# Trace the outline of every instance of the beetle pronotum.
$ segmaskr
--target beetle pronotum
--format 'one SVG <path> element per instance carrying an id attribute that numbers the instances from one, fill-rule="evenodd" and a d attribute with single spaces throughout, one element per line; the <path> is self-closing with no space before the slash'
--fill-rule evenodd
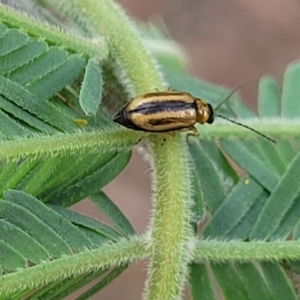
<path id="1" fill-rule="evenodd" d="M 246 128 L 275 143 L 277 143 L 274 140 L 250 127 L 230 119 L 221 115 L 215 114 L 215 110 L 219 108 L 223 103 L 229 99 L 239 86 L 237 86 L 215 109 L 208 103 L 201 99 L 193 97 L 192 95 L 186 92 L 178 92 L 169 90 L 165 91 L 160 91 L 144 94 L 137 97 L 120 109 L 113 119 L 116 122 L 128 128 L 135 130 L 149 132 L 171 132 L 179 130 L 191 130 L 195 135 L 199 134 L 196 128 L 194 127 L 195 123 L 205 124 L 204 123 L 212 124 L 215 116 L 225 119 L 230 122 Z"/>

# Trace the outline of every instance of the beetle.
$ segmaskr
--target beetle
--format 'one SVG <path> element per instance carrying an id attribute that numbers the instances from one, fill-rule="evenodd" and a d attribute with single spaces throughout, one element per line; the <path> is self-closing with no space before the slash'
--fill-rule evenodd
<path id="1" fill-rule="evenodd" d="M 180 130 L 191 130 L 195 135 L 199 135 L 198 130 L 193 126 L 197 123 L 204 124 L 204 123 L 213 124 L 215 116 L 222 118 L 253 131 L 267 139 L 275 143 L 275 141 L 252 128 L 240 123 L 227 118 L 221 115 L 215 115 L 215 110 L 220 107 L 223 103 L 229 99 L 239 86 L 236 86 L 230 93 L 214 110 L 211 105 L 202 99 L 193 97 L 189 92 L 179 92 L 170 90 L 147 93 L 139 96 L 135 98 L 117 112 L 113 119 L 116 122 L 128 128 L 140 131 L 157 133 L 158 132 L 172 132 Z"/>

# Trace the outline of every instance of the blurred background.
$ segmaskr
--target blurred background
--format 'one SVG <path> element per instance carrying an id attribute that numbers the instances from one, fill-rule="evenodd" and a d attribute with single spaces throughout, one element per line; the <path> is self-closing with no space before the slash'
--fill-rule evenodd
<path id="1" fill-rule="evenodd" d="M 232 88 L 239 83 L 244 83 L 240 91 L 244 100 L 251 108 L 256 109 L 257 88 L 260 77 L 265 74 L 272 74 L 277 80 L 281 81 L 284 70 L 289 62 L 300 57 L 300 1 L 296 0 L 202 0 L 119 0 L 119 2 L 131 16 L 141 21 L 162 20 L 173 39 L 183 45 L 189 56 L 189 70 L 191 74 L 217 84 L 224 85 Z M 104 189 L 130 219 L 134 226 L 140 234 L 146 229 L 151 210 L 150 193 L 150 172 L 149 167 L 138 153 L 134 153 L 131 163 L 115 180 Z M 115 300 L 140 300 L 144 285 L 147 262 L 132 266 L 102 292 L 90 299 Z M 76 205 L 74 209 L 99 219 L 103 218 L 88 200 Z M 186 290 L 186 299 L 190 298 Z"/>

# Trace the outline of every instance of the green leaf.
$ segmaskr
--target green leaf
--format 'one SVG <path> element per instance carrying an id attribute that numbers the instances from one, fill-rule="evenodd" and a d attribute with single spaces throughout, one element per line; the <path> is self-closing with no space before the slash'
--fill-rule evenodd
<path id="1" fill-rule="evenodd" d="M 43 77 L 34 81 L 27 87 L 28 91 L 32 93 L 36 96 L 39 101 L 46 101 L 56 93 L 62 90 L 65 86 L 73 81 L 80 73 L 83 69 L 86 63 L 85 59 L 76 54 L 69 56 L 67 61 L 61 65 L 56 69 Z"/>
<path id="2" fill-rule="evenodd" d="M 288 237 L 288 236 L 293 230 L 293 239 L 299 239 L 299 233 L 300 235 L 299 228 L 300 230 L 299 225 L 300 203 L 300 197 L 298 196 L 297 196 L 293 203 L 281 220 L 280 224 L 272 234 L 270 237 L 271 240 L 282 240 Z"/>
<path id="3" fill-rule="evenodd" d="M 267 168 L 264 162 L 259 160 L 252 155 L 241 143 L 235 141 L 228 140 L 224 141 L 221 141 L 221 148 L 225 150 L 225 152 L 229 154 L 232 159 L 250 175 L 254 178 L 266 189 L 271 192 L 275 187 L 278 181 L 277 176 Z"/>
<path id="4" fill-rule="evenodd" d="M 0 23 L 0 38 L 4 38 L 2 37 L 6 34 L 8 29 L 7 28 L 4 24 Z"/>
<path id="5" fill-rule="evenodd" d="M 67 119 L 62 117 L 61 113 L 60 113 L 48 103 L 44 103 L 40 101 L 37 97 L 26 89 L 19 85 L 5 78 L 0 76 L 0 88 L 1 94 L 14 103 L 19 106 L 33 114 L 45 122 L 54 126 L 55 127 L 65 131 L 70 131 L 77 126 L 71 121 Z"/>
<path id="6" fill-rule="evenodd" d="M 22 230 L 26 232 L 31 236 L 39 243 L 49 252 L 51 256 L 56 257 L 63 255 L 63 253 L 67 254 L 71 254 L 71 249 L 63 239 L 54 231 L 34 214 L 27 209 L 21 206 L 8 201 L 2 200 L 0 203 L 0 218 L 8 221 L 18 227 Z M 47 235 L 44 234 L 47 232 Z"/>
<path id="7" fill-rule="evenodd" d="M 276 146 L 269 141 L 264 139 L 261 139 L 257 141 L 256 146 L 261 149 L 262 154 L 263 152 L 264 157 L 264 161 L 269 161 L 269 165 L 271 165 L 276 173 L 280 176 L 285 172 L 287 166 L 285 164 Z"/>
<path id="8" fill-rule="evenodd" d="M 239 183 L 234 186 L 231 192 L 214 213 L 210 221 L 207 226 L 204 230 L 203 234 L 207 237 L 216 237 L 224 235 L 230 231 L 244 216 L 263 191 L 262 187 L 252 179 L 242 179 Z"/>
<path id="9" fill-rule="evenodd" d="M 0 223 L 0 239 L 5 245 L 9 246 L 14 249 L 20 254 L 28 261 L 32 262 L 36 264 L 40 263 L 42 261 L 48 260 L 50 256 L 49 252 L 38 242 L 25 231 L 24 231 L 17 226 L 1 218 Z M 30 247 L 27 246 L 30 245 Z M 20 267 L 20 265 L 17 266 Z"/>
<path id="10" fill-rule="evenodd" d="M 236 300 L 244 299 L 245 300 L 250 299 L 248 296 L 247 292 L 244 287 L 240 277 L 239 276 L 236 272 L 233 267 L 232 267 L 228 264 L 211 264 L 211 268 L 215 277 L 216 280 L 225 298 L 225 299 Z"/>
<path id="11" fill-rule="evenodd" d="M 20 182 L 26 175 L 27 173 L 32 171 L 37 165 L 38 164 L 38 160 L 34 160 L 28 159 L 19 163 L 19 164 L 16 169 L 12 169 L 10 174 L 2 182 L 1 180 L 0 189 L 0 194 L 3 194 L 4 191 L 10 188 L 13 188 L 17 186 Z"/>
<path id="12" fill-rule="evenodd" d="M 91 248 L 91 242 L 74 226 L 69 222 L 49 208 L 45 207 L 42 203 L 33 197 L 21 191 L 9 190 L 4 195 L 4 199 L 21 206 L 29 211 L 37 217 L 42 221 L 67 242 L 72 251 L 78 252 L 83 250 L 87 248 Z"/>
<path id="13" fill-rule="evenodd" d="M 40 187 L 43 186 L 43 183 L 49 180 L 50 180 L 49 176 L 55 177 L 54 171 L 55 161 L 52 161 L 54 160 L 50 158 L 43 161 L 36 166 L 33 170 L 33 171 L 24 176 L 22 181 L 17 185 L 15 186 L 19 189 L 22 190 L 27 193 L 33 195 L 38 195 L 39 193 Z"/>
<path id="14" fill-rule="evenodd" d="M 218 168 L 218 170 L 224 172 L 226 178 L 230 178 L 234 182 L 232 183 L 237 183 L 239 179 L 238 175 L 234 169 L 228 161 L 228 160 L 218 146 L 214 141 L 201 141 L 201 145 L 203 148 L 206 154 L 213 160 L 215 164 Z"/>
<path id="15" fill-rule="evenodd" d="M 51 208 L 64 217 L 74 224 L 78 225 L 100 234 L 107 239 L 110 239 L 114 241 L 118 240 L 120 238 L 120 234 L 116 231 L 110 227 L 95 220 L 87 216 L 82 215 L 73 211 L 69 210 L 59 206 L 49 205 Z"/>
<path id="16" fill-rule="evenodd" d="M 98 63 L 94 59 L 90 59 L 87 64 L 83 81 L 82 86 L 80 91 L 79 100 L 81 107 L 86 115 L 95 115 L 99 108 L 102 96 L 102 73 Z"/>
<path id="17" fill-rule="evenodd" d="M 255 201 L 253 205 L 247 211 L 244 216 L 230 231 L 223 235 L 227 238 L 230 239 L 236 239 L 245 240 L 249 238 L 249 235 L 253 226 L 257 219 L 266 201 L 269 196 L 269 193 L 264 190 L 260 195 Z"/>
<path id="18" fill-rule="evenodd" d="M 38 193 L 43 200 L 50 199 L 52 195 L 59 194 L 71 185 L 84 179 L 85 177 L 90 176 L 94 173 L 98 171 L 102 168 L 114 158 L 115 154 L 113 153 L 104 153 L 100 155 L 96 155 L 93 153 L 88 153 L 85 155 L 78 155 L 76 152 L 71 155 L 62 155 L 58 157 L 52 158 L 47 158 L 47 162 L 44 163 L 53 166 L 51 175 L 47 178 L 44 177 L 45 181 L 39 188 Z M 77 168 L 74 168 L 74 162 L 76 162 Z M 87 194 L 82 197 L 88 196 Z"/>
<path id="19" fill-rule="evenodd" d="M 217 299 L 214 293 L 214 290 L 212 285 L 212 281 L 211 281 L 205 264 L 200 264 L 192 263 L 190 267 L 189 280 L 189 282 L 191 289 L 193 300 L 212 300 Z"/>
<path id="20" fill-rule="evenodd" d="M 268 284 L 267 283 L 257 268 L 253 263 L 236 263 L 235 262 L 234 267 L 239 276 L 248 295 L 249 299 L 254 299 L 252 300 L 259 299 L 271 300 L 273 299 L 270 293 Z"/>
<path id="21" fill-rule="evenodd" d="M 35 59 L 29 64 L 27 64 L 11 72 L 7 77 L 12 81 L 24 85 L 36 79 L 43 77 L 51 72 L 55 70 L 61 65 L 66 62 L 68 57 L 68 53 L 60 48 L 54 47 L 50 47 L 47 51 Z"/>
<path id="22" fill-rule="evenodd" d="M 211 161 L 201 148 L 199 144 L 191 140 L 189 142 L 189 147 L 190 153 L 193 159 L 196 172 L 200 180 L 203 191 L 205 202 L 210 212 L 214 212 L 218 207 L 221 203 L 225 196 L 225 191 L 218 174 Z"/>
<path id="23" fill-rule="evenodd" d="M 294 159 L 293 159 L 284 175 L 283 175 L 270 196 L 267 201 L 260 215 L 251 232 L 250 237 L 253 239 L 267 239 L 277 227 L 287 211 L 292 205 L 295 198 L 300 191 L 300 187 L 298 183 L 298 174 L 300 167 L 300 151 Z"/>
<path id="24" fill-rule="evenodd" d="M 10 121 L 16 123 L 14 124 L 19 124 L 14 120 L 16 119 L 19 120 L 22 122 L 22 125 L 27 125 L 26 130 L 27 128 L 26 135 L 29 135 L 29 130 L 32 129 L 38 130 L 38 131 L 46 133 L 51 134 L 59 132 L 59 131 L 46 123 L 27 112 L 19 107 L 13 103 L 0 96 L 0 108 L 11 116 L 13 116 L 15 119 L 11 118 Z M 7 131 L 6 130 L 5 135 L 5 136 L 9 136 L 11 132 Z"/>
<path id="25" fill-rule="evenodd" d="M 10 175 L 16 167 L 17 166 L 17 162 L 15 161 L 1 161 L 0 166 L 1 171 L 0 174 L 0 191 L 3 186 L 2 184 L 8 177 L 8 175 Z"/>
<path id="26" fill-rule="evenodd" d="M 26 266 L 26 259 L 16 250 L 7 244 L 0 240 L 0 250 L 1 254 L 0 259 L 1 270 L 3 269 L 6 271 L 15 271 L 19 268 L 21 267 L 25 268 Z"/>
<path id="27" fill-rule="evenodd" d="M 96 205 L 105 215 L 112 223 L 118 230 L 120 232 L 125 236 L 129 236 L 134 234 L 135 232 L 134 228 L 132 226 L 128 220 L 118 207 L 115 205 L 113 201 L 106 196 L 103 192 L 99 192 L 99 193 L 94 194 L 89 197 Z"/>
<path id="28" fill-rule="evenodd" d="M 280 89 L 277 82 L 276 83 L 275 79 L 269 76 L 264 76 L 260 79 L 259 83 L 258 92 L 258 107 L 259 115 L 263 117 L 275 117 L 280 116 L 280 108 L 281 102 L 280 100 L 281 96 Z"/>
<path id="29" fill-rule="evenodd" d="M 277 142 L 276 147 L 286 167 L 288 166 L 288 165 L 295 156 L 297 153 L 297 152 L 294 148 L 290 140 L 286 139 L 277 139 Z"/>
<path id="30" fill-rule="evenodd" d="M 20 48 L 25 45 L 29 42 L 29 36 L 15 29 L 11 29 L 6 32 L 6 33 L 0 40 L 0 56 L 3 56 L 8 54 L 15 50 Z"/>
<path id="31" fill-rule="evenodd" d="M 66 190 L 56 195 L 51 196 L 53 197 L 51 201 L 52 204 L 59 204 L 63 206 L 68 206 L 73 204 L 80 200 L 84 197 L 88 195 L 88 193 L 93 194 L 98 191 L 107 184 L 119 174 L 125 167 L 129 161 L 131 156 L 130 152 L 122 152 L 117 155 L 101 168 L 92 174 L 79 181 L 74 184 L 69 186 Z"/>
<path id="32" fill-rule="evenodd" d="M 39 56 L 44 52 L 48 50 L 48 46 L 46 43 L 32 38 L 32 39 L 29 40 L 28 44 L 25 45 L 21 48 L 12 52 L 5 56 L 1 57 L 0 56 L 0 60 L 1 70 L 0 71 L 1 75 L 12 71 L 24 65 L 29 63 L 35 58 Z"/>
<path id="33" fill-rule="evenodd" d="M 8 139 L 12 139 L 12 137 L 16 136 L 29 135 L 29 131 L 25 130 L 27 129 L 18 123 L 14 121 L 5 113 L 1 110 L 0 111 L 0 133 Z"/>
<path id="34" fill-rule="evenodd" d="M 85 292 L 83 294 L 76 298 L 78 300 L 89 299 L 90 297 L 98 292 L 106 286 L 117 277 L 124 271 L 126 270 L 128 266 L 126 265 L 122 265 L 117 267 L 113 270 L 107 275 L 99 282 Z"/>
<path id="35" fill-rule="evenodd" d="M 110 268 L 102 268 L 96 272 L 92 272 L 89 274 L 69 278 L 61 282 L 55 282 L 48 285 L 39 290 L 31 296 L 36 299 L 42 298 L 45 299 L 56 297 L 55 299 L 65 299 L 69 295 L 70 295 L 81 288 L 99 277 Z"/>
<path id="36" fill-rule="evenodd" d="M 103 235 L 99 234 L 100 233 L 95 230 L 92 230 L 83 226 L 78 226 L 78 227 L 83 234 L 92 242 L 92 246 L 94 250 L 95 249 L 102 245 L 106 243 L 108 239 Z M 116 239 L 117 238 L 113 238 L 112 235 L 108 238 L 115 241 Z"/>
<path id="37" fill-rule="evenodd" d="M 281 109 L 281 116 L 289 118 L 295 118 L 299 117 L 300 113 L 299 99 L 300 95 L 300 88 L 298 84 L 300 80 L 300 63 L 297 61 L 289 64 L 285 72 L 283 82 L 282 100 Z"/>
<path id="38" fill-rule="evenodd" d="M 283 270 L 278 263 L 265 262 L 260 265 L 263 272 L 263 276 L 264 276 L 267 282 L 272 298 L 272 299 L 276 299 L 280 300 L 281 299 L 292 300 L 297 299 L 297 297 L 289 280 Z"/>
<path id="39" fill-rule="evenodd" d="M 47 261 L 51 258 L 56 259 L 65 255 L 70 255 L 75 252 L 80 252 L 92 247 L 91 241 L 85 236 L 80 227 L 84 226 L 95 232 L 94 235 L 98 232 L 103 237 L 115 240 L 118 236 L 114 230 L 92 219 L 67 210 L 57 209 L 58 213 L 54 210 L 46 206 L 35 198 L 21 191 L 12 190 L 5 192 L 4 199 L 0 201 L 0 242 L 1 254 L 0 263 L 3 269 L 11 271 L 26 267 L 28 262 L 38 264 Z M 28 247 L 29 243 L 32 246 Z M 72 221 L 76 226 L 71 223 Z"/>

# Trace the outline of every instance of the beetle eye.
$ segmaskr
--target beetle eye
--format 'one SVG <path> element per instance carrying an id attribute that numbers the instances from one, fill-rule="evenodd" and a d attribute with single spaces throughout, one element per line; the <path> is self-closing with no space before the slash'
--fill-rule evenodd
<path id="1" fill-rule="evenodd" d="M 207 121 L 208 124 L 210 124 L 214 122 L 214 111 L 211 105 L 208 103 L 207 106 L 208 104 L 209 113 L 209 117 Z"/>

